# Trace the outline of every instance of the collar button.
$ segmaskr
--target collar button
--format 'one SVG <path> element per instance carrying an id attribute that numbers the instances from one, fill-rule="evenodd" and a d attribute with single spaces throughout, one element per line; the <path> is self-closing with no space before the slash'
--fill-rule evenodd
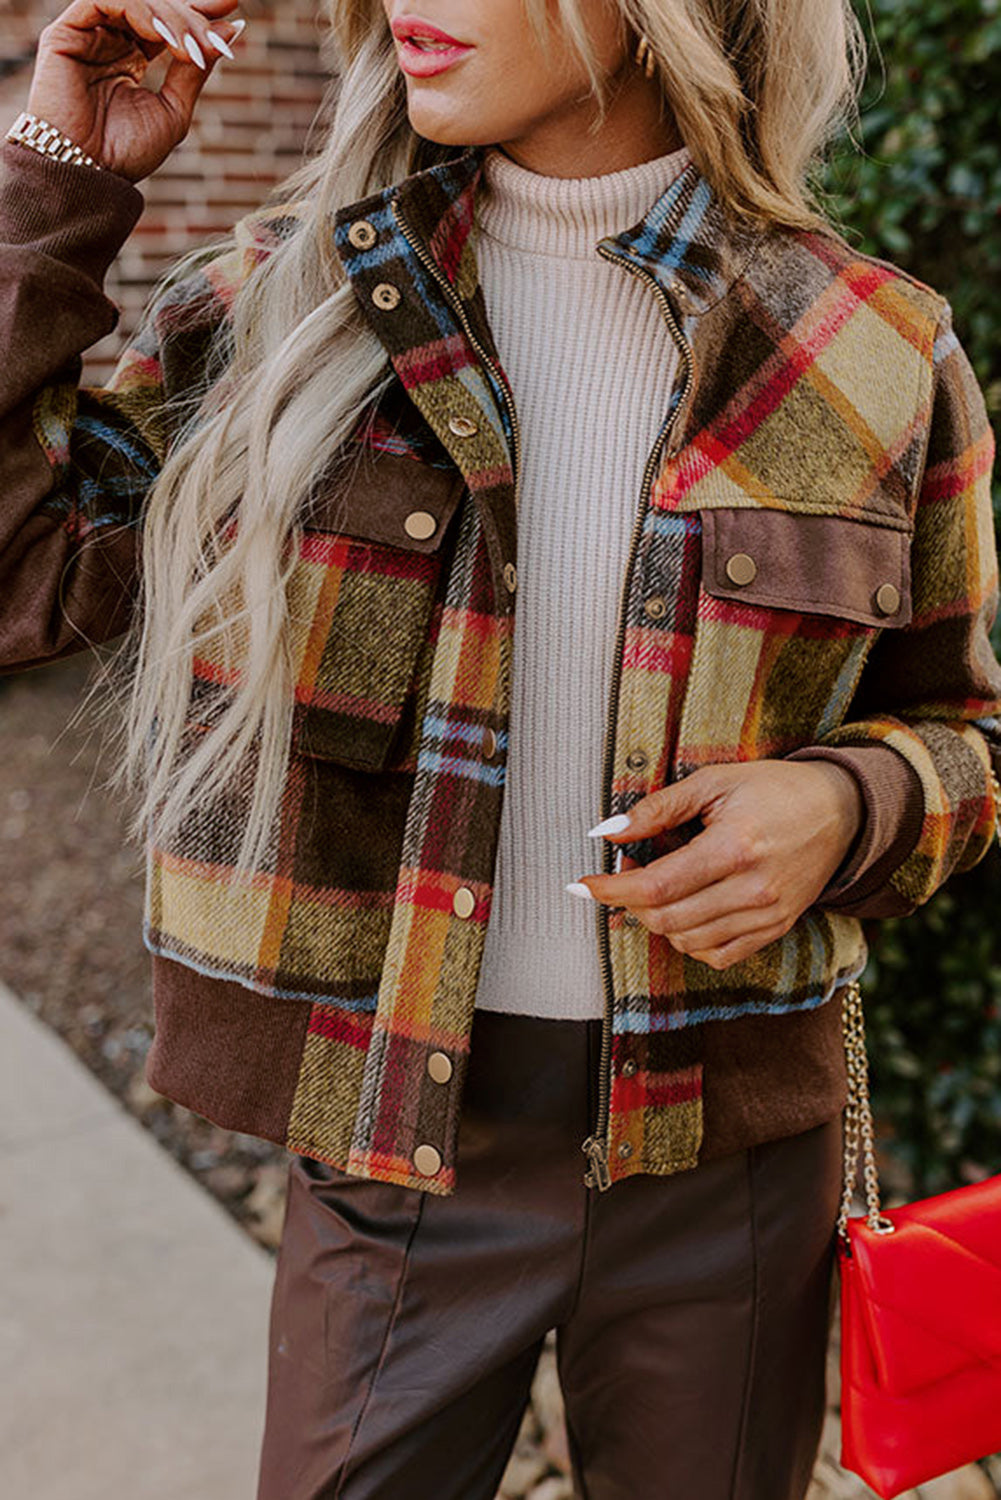
<path id="1" fill-rule="evenodd" d="M 352 223 L 348 231 L 348 239 L 352 246 L 359 249 L 368 249 L 376 242 L 377 233 L 373 225 L 368 220 L 359 220 Z"/>
<path id="2" fill-rule="evenodd" d="M 461 415 L 457 415 L 450 418 L 448 424 L 450 432 L 459 437 L 470 437 L 476 434 L 478 430 L 478 424 L 471 418 Z"/>

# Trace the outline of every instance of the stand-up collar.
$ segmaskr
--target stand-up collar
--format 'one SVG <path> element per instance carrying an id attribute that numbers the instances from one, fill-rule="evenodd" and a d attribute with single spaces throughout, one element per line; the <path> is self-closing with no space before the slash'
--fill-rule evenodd
<path id="1" fill-rule="evenodd" d="M 683 315 L 698 316 L 717 304 L 728 292 L 753 255 L 761 234 L 727 211 L 695 163 L 691 162 L 635 225 L 600 242 L 616 254 L 646 268 L 666 292 L 679 298 Z M 416 172 L 368 198 L 342 207 L 336 214 L 335 242 L 350 275 L 359 255 L 370 265 L 370 252 L 349 242 L 349 224 L 363 217 L 380 232 L 381 247 L 387 258 L 395 252 L 382 231 L 399 235 L 401 219 L 410 229 L 460 296 L 467 299 L 475 289 L 475 264 L 470 236 L 475 222 L 476 194 L 482 175 L 486 146 L 473 146 L 447 161 Z"/>

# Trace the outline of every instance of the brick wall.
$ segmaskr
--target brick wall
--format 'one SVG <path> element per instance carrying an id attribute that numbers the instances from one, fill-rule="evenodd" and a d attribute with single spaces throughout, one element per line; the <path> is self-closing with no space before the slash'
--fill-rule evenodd
<path id="1" fill-rule="evenodd" d="M 238 13 L 247 19 L 247 27 L 234 48 L 235 60 L 220 58 L 200 98 L 189 134 L 155 174 L 138 184 L 147 204 L 133 234 L 123 247 L 107 279 L 105 289 L 122 310 L 118 329 L 86 354 L 82 380 L 98 386 L 109 377 L 122 345 L 136 324 L 154 279 L 184 251 L 226 233 L 240 216 L 262 203 L 274 185 L 301 163 L 326 80 L 325 23 L 317 0 L 243 0 Z M 0 0 L 0 122 L 5 130 L 25 105 L 33 67 L 35 42 L 41 29 L 67 6 L 66 0 Z M 158 59 L 147 74 L 146 85 L 157 88 L 167 65 Z"/>

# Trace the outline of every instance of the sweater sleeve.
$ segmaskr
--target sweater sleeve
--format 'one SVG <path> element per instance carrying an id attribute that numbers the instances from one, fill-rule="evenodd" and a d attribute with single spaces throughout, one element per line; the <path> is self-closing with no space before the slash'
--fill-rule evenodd
<path id="1" fill-rule="evenodd" d="M 107 389 L 79 388 L 83 351 L 115 329 L 120 311 L 102 290 L 107 270 L 143 212 L 144 197 L 130 181 L 109 171 L 57 162 L 12 141 L 0 146 L 0 338 L 5 354 L 0 366 L 0 670 L 18 670 L 118 635 L 128 626 L 138 573 L 138 521 L 142 500 L 158 472 L 161 456 L 154 411 L 163 394 L 155 345 L 148 323 L 121 360 Z"/>
<path id="2" fill-rule="evenodd" d="M 951 309 L 946 305 L 937 330 L 929 437 L 917 498 L 911 554 L 913 618 L 905 629 L 883 631 L 874 645 L 855 694 L 852 717 L 813 746 L 802 747 L 790 759 L 822 758 L 842 764 L 859 782 L 865 808 L 863 826 L 847 859 L 816 903 L 825 909 L 859 917 L 903 916 L 928 900 L 951 874 L 972 868 L 987 852 L 999 821 L 994 780 L 1001 771 L 1001 668 L 990 642 L 998 601 L 998 566 L 991 498 L 994 441 L 982 393 L 968 359 L 952 330 Z"/>

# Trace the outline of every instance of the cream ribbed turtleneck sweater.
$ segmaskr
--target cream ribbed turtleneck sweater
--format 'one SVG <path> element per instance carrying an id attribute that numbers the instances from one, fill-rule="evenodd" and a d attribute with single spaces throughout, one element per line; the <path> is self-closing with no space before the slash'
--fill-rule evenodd
<path id="1" fill-rule="evenodd" d="M 554 178 L 528 171 L 493 146 L 486 152 L 477 203 L 477 260 L 490 323 L 517 408 L 521 430 L 516 607 L 509 747 L 493 898 L 476 1001 L 479 1008 L 558 1018 L 600 1017 L 604 1005 L 593 905 L 565 891 L 566 882 L 601 869 L 601 844 L 586 833 L 600 818 L 601 769 L 619 599 L 645 463 L 665 415 L 679 367 L 676 352 L 651 287 L 596 254 L 597 241 L 636 225 L 689 162 L 685 149 L 618 172 L 587 178 Z"/>

